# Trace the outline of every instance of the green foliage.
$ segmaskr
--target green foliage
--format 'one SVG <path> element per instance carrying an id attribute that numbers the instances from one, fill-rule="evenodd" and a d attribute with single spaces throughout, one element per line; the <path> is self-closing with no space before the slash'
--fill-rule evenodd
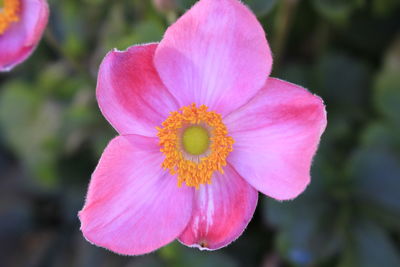
<path id="1" fill-rule="evenodd" d="M 346 24 L 350 18 L 351 14 L 359 7 L 364 5 L 365 0 L 311 0 L 316 10 L 319 14 L 327 19 L 331 22 L 340 25 Z"/>
<path id="2" fill-rule="evenodd" d="M 185 11 L 187 10 L 194 5 L 197 1 L 198 0 L 176 0 L 177 4 L 181 11 Z"/>
<path id="3" fill-rule="evenodd" d="M 372 7 L 373 13 L 379 16 L 383 16 L 396 12 L 396 9 L 400 4 L 398 0 L 373 0 L 372 3 Z"/>
<path id="4" fill-rule="evenodd" d="M 392 46 L 388 52 L 386 56 L 386 60 L 383 68 L 376 78 L 374 89 L 375 96 L 374 97 L 374 102 L 377 109 L 391 122 L 400 128 L 400 104 L 400 75 L 399 77 L 400 69 L 400 39 L 399 37 Z"/>
<path id="5" fill-rule="evenodd" d="M 222 253 L 203 252 L 185 247 L 178 243 L 179 242 L 174 242 L 160 250 L 160 255 L 163 260 L 167 262 L 169 266 L 184 267 L 188 266 L 199 267 L 205 266 L 216 267 L 237 267 L 238 265 L 232 258 Z"/>
<path id="6" fill-rule="evenodd" d="M 349 241 L 352 245 L 348 252 L 342 260 L 339 266 L 342 267 L 363 266 L 367 267 L 382 266 L 398 266 L 400 263 L 400 258 L 393 243 L 385 232 L 379 227 L 371 222 L 361 221 L 353 225 L 352 229 L 353 233 L 353 239 Z"/>
<path id="7" fill-rule="evenodd" d="M 277 0 L 244 0 L 243 2 L 247 5 L 259 16 L 263 16 L 267 14 L 272 11 L 279 1 Z M 176 0 L 176 2 L 178 6 L 181 11 L 184 11 L 188 9 L 193 6 L 196 2 L 196 0 Z"/>
<path id="8" fill-rule="evenodd" d="M 10 145 L 17 155 L 22 158 L 24 163 L 40 180 L 40 182 L 46 186 L 54 185 L 56 177 L 54 164 L 57 157 L 57 148 L 59 140 L 56 137 L 56 133 L 60 127 L 59 115 L 60 111 L 55 104 L 40 97 L 30 90 L 30 84 L 17 81 L 4 84 L 0 100 L 0 121 L 6 142 Z"/>
<path id="9" fill-rule="evenodd" d="M 279 1 L 277 0 L 244 0 L 246 1 L 242 1 L 249 6 L 257 16 L 263 16 L 269 14 L 277 5 Z"/>

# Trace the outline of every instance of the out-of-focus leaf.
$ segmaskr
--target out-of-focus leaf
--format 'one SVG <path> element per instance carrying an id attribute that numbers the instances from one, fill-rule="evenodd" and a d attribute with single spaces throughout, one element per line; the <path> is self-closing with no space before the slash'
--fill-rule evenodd
<path id="1" fill-rule="evenodd" d="M 396 12 L 398 6 L 400 5 L 400 1 L 396 0 L 373 0 L 372 3 L 372 9 L 373 13 L 379 16 L 384 16 Z"/>
<path id="2" fill-rule="evenodd" d="M 375 85 L 375 91 L 376 95 L 374 99 L 377 107 L 381 113 L 388 117 L 388 118 L 399 126 L 400 126 L 400 104 L 400 68 L 397 70 L 387 70 L 383 72 L 379 75 Z"/>
<path id="3" fill-rule="evenodd" d="M 52 9 L 48 31 L 52 33 L 52 36 L 56 41 L 62 50 L 72 58 L 78 58 L 83 57 L 86 49 L 85 45 L 89 36 L 87 29 L 87 24 L 84 19 L 88 19 L 88 14 L 84 14 L 85 10 L 74 1 L 55 1 L 52 5 Z"/>
<path id="4" fill-rule="evenodd" d="M 143 21 L 135 26 L 133 29 L 132 35 L 133 35 L 131 38 L 127 37 L 130 42 L 128 45 L 136 44 L 139 43 L 143 43 L 156 42 L 160 41 L 162 37 L 165 30 L 164 26 L 158 21 L 156 20 L 146 20 L 148 21 Z"/>
<path id="5" fill-rule="evenodd" d="M 288 260 L 296 265 L 305 266 L 314 265 L 327 258 L 333 255 L 338 249 L 341 236 L 339 232 L 340 227 L 338 222 L 340 214 L 345 207 L 341 206 L 345 197 L 345 193 L 341 192 L 340 181 L 337 177 L 338 173 L 331 170 L 326 164 L 326 159 L 321 155 L 317 155 L 312 168 L 312 181 L 305 191 L 299 196 L 293 200 L 281 202 L 271 199 L 265 199 L 262 208 L 265 222 L 273 227 L 278 229 L 276 245 L 282 255 Z"/>
<path id="6" fill-rule="evenodd" d="M 145 255 L 147 256 L 139 257 L 134 259 L 127 265 L 124 267 L 161 267 L 165 266 L 162 261 L 153 255 Z"/>
<path id="7" fill-rule="evenodd" d="M 379 111 L 400 128 L 400 104 L 400 74 L 400 38 L 398 38 L 391 47 L 388 51 L 386 57 L 383 69 L 379 74 L 375 82 L 374 90 L 375 94 L 374 98 L 375 102 L 375 105 Z"/>
<path id="8" fill-rule="evenodd" d="M 249 6 L 257 16 L 262 16 L 266 15 L 272 11 L 277 4 L 278 2 L 278 0 L 244 0 L 243 2 Z"/>
<path id="9" fill-rule="evenodd" d="M 176 0 L 178 6 L 181 11 L 185 11 L 194 5 L 197 1 L 198 0 Z"/>
<path id="10" fill-rule="evenodd" d="M 387 124 L 387 123 L 378 122 L 374 122 L 369 125 L 364 131 L 361 137 L 362 145 L 368 147 L 375 147 L 394 148 L 400 148 L 400 129 Z"/>
<path id="11" fill-rule="evenodd" d="M 119 42 L 129 31 L 125 21 L 124 20 L 125 16 L 124 11 L 124 7 L 119 3 L 115 3 L 111 8 L 107 14 L 107 18 L 102 25 L 102 30 L 100 33 L 100 41 L 98 44 L 98 49 L 104 50 L 106 52 L 113 48 L 126 49 L 126 47 L 120 45 Z"/>
<path id="12" fill-rule="evenodd" d="M 32 221 L 32 215 L 29 209 L 29 205 L 19 200 L 8 196 L 9 197 L 7 201 L 13 203 L 9 205 L 0 205 L 0 225 L 2 230 L 0 233 L 0 238 L 3 240 L 10 237 L 14 239 L 23 234 L 32 228 L 33 228 Z M 1 201 L 0 203 L 8 203 L 4 201 L 6 199 L 0 199 Z M 0 248 L 1 247 L 7 244 L 0 244 Z M 4 194 L 7 192 L 1 192 Z"/>
<path id="13" fill-rule="evenodd" d="M 38 76 L 38 81 L 35 83 L 41 85 L 36 88 L 42 96 L 40 97 L 50 96 L 57 100 L 65 102 L 71 101 L 76 93 L 89 88 L 93 89 L 85 78 L 79 75 L 72 78 L 70 77 L 71 73 L 70 68 L 63 62 L 58 62 L 60 63 L 50 64 L 43 68 Z"/>
<path id="14" fill-rule="evenodd" d="M 220 251 L 211 253 L 206 251 L 200 251 L 197 249 L 189 248 L 182 245 L 177 242 L 174 242 L 169 245 L 163 248 L 159 251 L 159 255 L 166 261 L 169 263 L 169 266 L 184 267 L 188 266 L 195 267 L 201 267 L 205 266 L 216 267 L 237 267 L 238 265 L 234 260 Z"/>
<path id="15" fill-rule="evenodd" d="M 74 96 L 76 101 L 71 104 L 66 110 L 63 119 L 63 123 L 61 132 L 64 143 L 64 149 L 68 154 L 74 152 L 79 149 L 84 142 L 93 138 L 94 130 L 99 121 L 100 111 L 93 108 L 94 105 L 91 105 L 94 101 L 94 92 L 87 90 L 82 90 Z M 92 97 L 93 99 L 87 99 Z"/>
<path id="16" fill-rule="evenodd" d="M 29 88 L 29 85 L 21 82 L 13 82 L 6 84 L 3 88 L 5 89 L 0 96 L 0 126 L 8 143 L 23 160 L 29 169 L 33 171 L 41 183 L 48 186 L 54 185 L 56 176 L 55 171 L 55 162 L 58 151 L 57 146 L 58 141 L 56 135 L 61 123 L 60 118 L 60 109 L 56 104 L 50 101 L 46 101 Z"/>
<path id="17" fill-rule="evenodd" d="M 355 193 L 357 197 L 366 203 L 372 202 L 372 203 L 380 206 L 380 208 L 385 209 L 399 215 L 400 217 L 400 200 L 399 195 L 400 181 L 399 177 L 400 169 L 400 158 L 390 150 L 380 147 L 367 147 L 365 148 L 360 148 L 354 155 L 350 163 L 349 173 L 353 178 L 354 193 Z"/>
<path id="18" fill-rule="evenodd" d="M 279 229 L 276 243 L 279 250 L 285 257 L 289 261 L 299 265 L 311 265 L 333 254 L 337 249 L 339 238 L 338 234 L 335 232 L 332 219 L 335 216 L 328 204 L 319 198 L 310 197 L 306 193 L 290 202 L 278 202 L 270 199 L 264 202 L 264 213 L 268 222 Z"/>
<path id="19" fill-rule="evenodd" d="M 262 16 L 267 14 L 272 11 L 278 2 L 278 0 L 244 0 L 243 2 L 251 8 L 254 13 L 258 16 Z M 198 0 L 176 0 L 177 4 L 181 11 L 184 11 L 188 9 L 194 5 L 197 1 Z"/>
<path id="20" fill-rule="evenodd" d="M 335 24 L 342 25 L 348 22 L 350 16 L 354 10 L 358 7 L 363 5 L 364 1 L 362 0 L 313 0 L 312 2 L 317 12 L 322 16 L 326 18 Z"/>
<path id="21" fill-rule="evenodd" d="M 353 117 L 360 113 L 360 109 L 365 105 L 366 101 L 370 78 L 370 72 L 368 67 L 361 62 L 352 57 L 339 53 L 330 53 L 321 58 L 320 62 L 315 66 L 314 75 L 315 84 L 314 87 L 315 91 L 323 98 L 325 102 L 329 104 L 336 109 L 341 110 L 346 109 L 347 112 Z"/>
<path id="22" fill-rule="evenodd" d="M 400 258 L 395 246 L 383 229 L 372 223 L 367 221 L 361 221 L 352 227 L 351 247 L 349 249 L 353 252 L 345 254 L 346 258 L 341 261 L 340 267 L 350 267 L 354 266 L 371 267 L 381 266 L 392 267 L 400 266 Z"/>
<path id="23" fill-rule="evenodd" d="M 124 19 L 124 6 L 116 4 L 112 8 L 108 16 L 108 20 L 106 20 L 103 26 L 103 31 L 101 34 L 101 41 L 98 48 L 99 57 L 103 58 L 105 53 L 114 48 L 121 50 L 124 50 L 133 45 L 160 41 L 165 30 L 165 26 L 162 24 L 161 19 L 144 19 L 133 25 L 127 25 Z"/>
<path id="24" fill-rule="evenodd" d="M 277 76 L 282 79 L 299 85 L 304 87 L 308 89 L 312 89 L 313 88 L 308 88 L 310 85 L 310 76 L 309 78 L 310 67 L 306 66 L 307 65 L 293 64 L 294 63 L 285 65 Z"/>

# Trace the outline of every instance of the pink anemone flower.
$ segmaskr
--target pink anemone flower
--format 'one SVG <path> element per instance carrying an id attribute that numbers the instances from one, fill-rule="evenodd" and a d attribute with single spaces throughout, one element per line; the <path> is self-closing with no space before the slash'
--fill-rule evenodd
<path id="1" fill-rule="evenodd" d="M 0 0 L 0 71 L 8 71 L 29 57 L 37 45 L 47 24 L 49 12 L 48 5 L 46 0 Z"/>
<path id="2" fill-rule="evenodd" d="M 168 29 L 160 43 L 134 46 L 124 51 L 110 51 L 100 66 L 97 88 L 97 99 L 102 113 L 120 135 L 113 139 L 104 151 L 91 179 L 85 204 L 79 215 L 83 235 L 90 242 L 120 254 L 135 255 L 152 252 L 176 239 L 187 246 L 213 250 L 226 246 L 241 235 L 251 219 L 257 205 L 258 191 L 277 200 L 291 200 L 304 191 L 310 180 L 310 166 L 322 133 L 326 126 L 326 114 L 323 101 L 302 87 L 274 78 L 269 78 L 272 62 L 271 52 L 262 27 L 249 9 L 237 0 L 201 0 Z"/>

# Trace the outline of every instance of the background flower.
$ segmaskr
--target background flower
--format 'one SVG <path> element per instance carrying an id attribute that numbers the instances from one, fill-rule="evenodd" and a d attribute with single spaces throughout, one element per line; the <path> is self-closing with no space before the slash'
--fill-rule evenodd
<path id="1" fill-rule="evenodd" d="M 49 10 L 46 0 L 2 0 L 4 6 L 0 10 L 0 20 L 1 24 L 0 33 L 0 71 L 8 71 L 18 64 L 25 60 L 33 51 L 36 47 L 42 36 L 48 20 Z M 11 21 L 10 17 L 14 17 Z"/>
<path id="2" fill-rule="evenodd" d="M 35 52 L 35 56 L 7 75 L 0 75 L 0 251 L 2 264 L 6 266 L 184 266 L 259 266 L 263 264 L 267 266 L 398 266 L 399 251 L 399 199 L 398 194 L 400 150 L 399 91 L 399 42 L 397 36 L 399 26 L 397 1 L 325 1 L 321 0 L 293 1 L 243 1 L 251 5 L 263 25 L 274 52 L 274 71 L 272 75 L 309 88 L 326 100 L 330 122 L 313 164 L 311 185 L 296 201 L 281 203 L 261 197 L 253 219 L 243 236 L 227 248 L 210 253 L 200 252 L 175 243 L 149 255 L 132 258 L 118 256 L 89 244 L 82 238 L 76 213 L 82 206 L 88 179 L 108 141 L 115 136 L 115 132 L 102 117 L 94 100 L 95 77 L 100 61 L 108 51 L 115 47 L 122 50 L 134 43 L 143 43 L 160 40 L 167 26 L 166 19 L 155 10 L 150 1 L 135 0 L 117 1 L 95 0 L 64 1 L 50 0 L 51 17 L 46 36 Z M 195 1 L 179 1 L 178 15 Z"/>

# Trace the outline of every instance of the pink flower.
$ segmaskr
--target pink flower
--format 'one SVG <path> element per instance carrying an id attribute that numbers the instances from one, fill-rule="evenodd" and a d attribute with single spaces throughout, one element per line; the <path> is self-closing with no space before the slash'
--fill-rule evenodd
<path id="1" fill-rule="evenodd" d="M 8 71 L 18 64 L 28 58 L 37 45 L 47 24 L 49 12 L 46 0 L 3 0 L 0 9 L 0 71 Z"/>
<path id="2" fill-rule="evenodd" d="M 85 205 L 79 214 L 82 232 L 88 241 L 121 254 L 136 255 L 151 252 L 176 239 L 188 246 L 211 250 L 226 246 L 242 233 L 251 219 L 257 204 L 258 192 L 279 200 L 292 199 L 304 191 L 310 180 L 310 165 L 326 123 L 326 113 L 322 100 L 301 87 L 275 78 L 268 78 L 272 63 L 271 53 L 263 29 L 249 9 L 236 0 L 201 0 L 168 29 L 161 43 L 135 46 L 123 52 L 114 50 L 107 54 L 100 67 L 97 88 L 97 99 L 102 113 L 119 133 L 107 146 L 92 176 Z"/>

